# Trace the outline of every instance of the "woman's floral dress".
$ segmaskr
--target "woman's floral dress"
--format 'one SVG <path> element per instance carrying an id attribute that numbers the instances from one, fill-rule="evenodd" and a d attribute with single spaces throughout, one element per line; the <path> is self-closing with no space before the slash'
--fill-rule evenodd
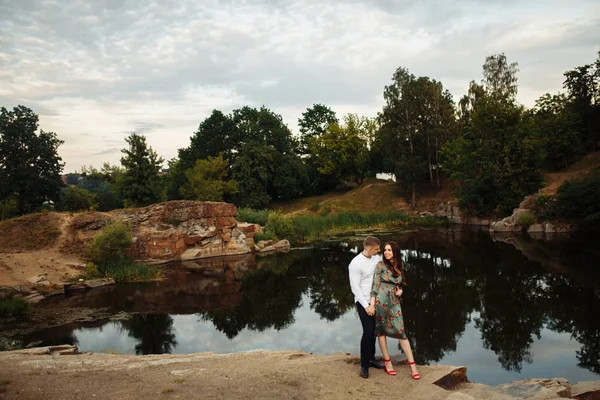
<path id="1" fill-rule="evenodd" d="M 385 335 L 389 337 L 400 339 L 408 339 L 405 332 L 402 313 L 400 299 L 395 293 L 395 287 L 400 285 L 402 281 L 402 276 L 394 277 L 391 271 L 387 268 L 383 262 L 379 262 L 375 270 L 371 293 L 371 297 L 375 297 L 375 335 Z"/>

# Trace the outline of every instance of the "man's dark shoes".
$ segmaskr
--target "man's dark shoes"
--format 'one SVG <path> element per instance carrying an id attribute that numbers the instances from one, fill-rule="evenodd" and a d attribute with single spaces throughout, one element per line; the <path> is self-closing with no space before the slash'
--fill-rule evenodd
<path id="1" fill-rule="evenodd" d="M 368 366 L 361 366 L 360 371 L 360 376 L 365 379 L 369 377 L 369 373 L 368 368 L 369 370 Z"/>
<path id="2" fill-rule="evenodd" d="M 376 360 L 374 359 L 369 362 L 369 367 L 371 367 L 379 369 L 383 369 L 384 367 L 385 366 Z"/>

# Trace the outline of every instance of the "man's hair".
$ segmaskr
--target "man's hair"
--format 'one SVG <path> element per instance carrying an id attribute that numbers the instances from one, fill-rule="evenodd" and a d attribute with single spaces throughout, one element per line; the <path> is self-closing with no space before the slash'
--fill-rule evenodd
<path id="1" fill-rule="evenodd" d="M 380 240 L 377 238 L 373 236 L 368 236 L 364 239 L 363 243 L 363 247 L 380 246 Z"/>

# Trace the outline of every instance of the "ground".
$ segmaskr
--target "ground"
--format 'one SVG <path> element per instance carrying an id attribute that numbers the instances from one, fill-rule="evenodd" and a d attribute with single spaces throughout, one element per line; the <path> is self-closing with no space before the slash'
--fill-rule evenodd
<path id="1" fill-rule="evenodd" d="M 0 353 L 0 399 L 117 399 L 122 400 L 152 398 L 177 399 L 340 399 L 401 398 L 415 400 L 432 400 L 441 399 L 456 400 L 483 399 L 496 400 L 521 398 L 544 399 L 559 399 L 558 392 L 565 393 L 571 388 L 565 380 L 533 380 L 495 387 L 465 382 L 467 370 L 463 367 L 433 365 L 420 367 L 421 379 L 416 381 L 411 378 L 409 367 L 401 362 L 395 362 L 397 376 L 389 376 L 382 370 L 371 369 L 369 379 L 359 378 L 356 356 L 342 353 L 327 355 L 317 355 L 295 351 L 259 351 L 225 354 L 203 353 L 183 355 L 153 355 L 143 356 L 100 354 L 66 355 L 39 355 L 41 348 L 21 351 Z"/>

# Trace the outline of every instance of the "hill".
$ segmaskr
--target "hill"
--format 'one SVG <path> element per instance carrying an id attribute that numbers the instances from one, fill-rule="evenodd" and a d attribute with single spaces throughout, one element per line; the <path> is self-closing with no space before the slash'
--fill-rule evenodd
<path id="1" fill-rule="evenodd" d="M 429 187 L 422 188 L 417 199 L 417 205 L 414 211 L 410 205 L 410 201 L 401 193 L 397 184 L 390 180 L 385 180 L 370 178 L 350 190 L 342 191 L 333 191 L 322 195 L 300 198 L 282 202 L 275 202 L 270 205 L 270 209 L 279 210 L 286 214 L 294 214 L 311 212 L 324 213 L 351 210 L 359 210 L 367 212 L 396 210 L 400 209 L 408 212 L 415 211 L 427 211 L 434 212 L 439 204 L 457 201 L 453 193 L 453 183 L 449 180 L 442 181 L 442 189 L 436 189 Z M 600 151 L 587 155 L 582 159 L 566 169 L 556 172 L 543 172 L 544 180 L 547 184 L 537 193 L 551 196 L 555 195 L 559 186 L 565 181 L 585 175 L 593 168 L 600 165 Z"/>

